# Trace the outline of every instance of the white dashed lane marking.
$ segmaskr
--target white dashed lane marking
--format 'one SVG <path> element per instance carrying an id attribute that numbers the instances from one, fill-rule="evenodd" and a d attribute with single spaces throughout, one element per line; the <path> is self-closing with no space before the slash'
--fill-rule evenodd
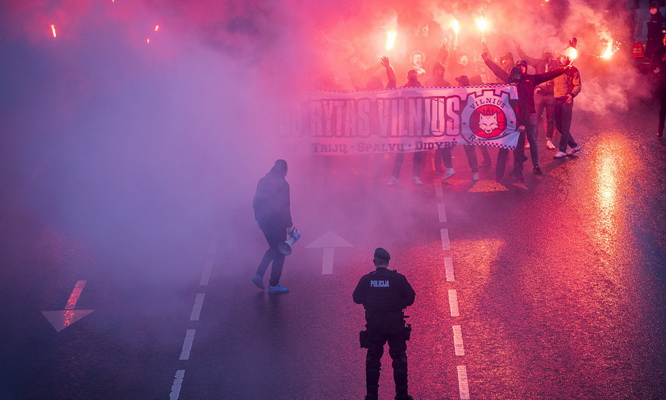
<path id="1" fill-rule="evenodd" d="M 449 291 L 448 289 L 448 293 L 450 308 L 450 312 L 452 317 L 458 317 L 459 315 L 458 303 L 457 292 L 455 289 L 450 289 Z"/>
<path id="2" fill-rule="evenodd" d="M 442 246 L 443 250 L 450 250 L 450 244 L 449 233 L 447 228 L 442 228 L 441 231 L 441 236 Z"/>
<path id="3" fill-rule="evenodd" d="M 466 366 L 462 365 L 457 367 L 459 387 L 460 399 L 463 400 L 469 400 L 470 398 L 467 375 Z"/>
<path id="4" fill-rule="evenodd" d="M 455 280 L 454 275 L 453 261 L 451 257 L 444 257 L 444 262 L 446 277 L 447 282 L 452 282 Z"/>
<path id="5" fill-rule="evenodd" d="M 447 221 L 445 203 L 443 202 L 438 202 L 438 206 L 439 222 L 444 223 L 448 222 Z"/>
<path id="6" fill-rule="evenodd" d="M 205 263 L 200 282 L 200 286 L 204 286 L 208 285 L 212 269 L 213 262 L 211 261 L 206 261 Z"/>
<path id="7" fill-rule="evenodd" d="M 454 345 L 455 355 L 460 356 L 464 356 L 465 354 L 461 327 L 460 325 L 455 325 L 451 328 L 453 329 L 453 333 Z"/>
<path id="8" fill-rule="evenodd" d="M 178 400 L 183 381 L 185 372 L 185 370 L 177 370 L 176 373 L 171 389 L 170 395 L 169 396 L 169 400 Z"/>
<path id="9" fill-rule="evenodd" d="M 191 314 L 190 321 L 198 321 L 199 319 L 205 295 L 205 293 L 198 293 L 195 299 L 195 303 Z"/>
<path id="10" fill-rule="evenodd" d="M 189 359 L 196 331 L 195 329 L 188 329 L 186 333 L 186 335 L 179 360 L 187 360 Z"/>

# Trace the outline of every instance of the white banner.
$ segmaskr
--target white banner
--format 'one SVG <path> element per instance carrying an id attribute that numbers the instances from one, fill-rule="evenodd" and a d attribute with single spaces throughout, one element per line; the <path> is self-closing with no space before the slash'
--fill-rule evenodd
<path id="1" fill-rule="evenodd" d="M 514 150 L 520 133 L 516 130 L 516 115 L 511 103 L 518 97 L 516 87 L 511 85 L 493 85 L 489 86 L 442 88 L 405 88 L 381 91 L 345 93 L 319 92 L 302 104 L 300 111 L 292 115 L 289 126 L 284 135 L 293 140 L 291 144 L 298 150 L 321 155 L 332 155 L 409 152 L 429 150 L 458 145 L 485 145 Z"/>

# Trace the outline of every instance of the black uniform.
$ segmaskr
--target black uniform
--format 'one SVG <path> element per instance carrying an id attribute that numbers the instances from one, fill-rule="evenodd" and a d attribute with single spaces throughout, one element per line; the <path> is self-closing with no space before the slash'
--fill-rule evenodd
<path id="1" fill-rule="evenodd" d="M 654 70 L 659 69 L 657 74 L 658 82 L 658 94 L 660 101 L 659 123 L 658 125 L 657 136 L 662 137 L 664 131 L 666 116 L 666 46 L 661 46 L 654 52 L 652 62 L 652 67 Z"/>
<path id="2" fill-rule="evenodd" d="M 409 329 L 405 324 L 403 309 L 413 304 L 415 297 L 415 293 L 405 276 L 384 267 L 378 267 L 376 270 L 362 277 L 353 293 L 353 299 L 356 304 L 363 304 L 366 311 L 366 325 L 367 339 L 365 344 L 368 348 L 366 363 L 366 382 L 369 399 L 377 395 L 382 355 L 384 350 L 384 344 L 388 341 L 396 388 L 396 399 L 408 399 L 408 372 L 406 351 Z"/>

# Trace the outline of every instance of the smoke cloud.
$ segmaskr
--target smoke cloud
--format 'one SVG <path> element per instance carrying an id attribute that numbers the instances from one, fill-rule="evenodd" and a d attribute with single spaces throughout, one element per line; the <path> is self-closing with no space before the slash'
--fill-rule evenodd
<path id="1" fill-rule="evenodd" d="M 209 1 L 48 0 L 28 1 L 10 0 L 0 7 L 4 75 L 0 77 L 3 130 L 9 133 L 20 154 L 15 160 L 27 178 L 47 159 L 46 183 L 38 194 L 51 200 L 46 205 L 35 199 L 34 209 L 85 231 L 102 243 L 141 241 L 150 236 L 156 247 L 183 237 L 190 229 L 213 222 L 223 229 L 245 225 L 262 247 L 260 234 L 252 222 L 251 200 L 257 180 L 266 173 L 276 158 L 287 158 L 295 170 L 316 164 L 323 170 L 332 165 L 295 155 L 281 146 L 276 134 L 281 107 L 297 102 L 313 90 L 357 90 L 372 78 L 387 82 L 376 67 L 379 56 L 389 55 L 401 85 L 410 66 L 409 57 L 416 49 L 426 53 L 426 69 L 438 58 L 447 66 L 446 79 L 453 83 L 458 71 L 452 50 L 444 61 L 438 53 L 440 46 L 458 46 L 457 56 L 464 54 L 470 61 L 467 71 L 487 77 L 491 75 L 480 61 L 484 36 L 493 58 L 512 51 L 517 60 L 516 43 L 532 57 L 539 57 L 545 48 L 555 53 L 563 51 L 573 37 L 578 38 L 581 56 L 574 62 L 582 73 L 583 91 L 576 101 L 576 108 L 602 114 L 627 108 L 629 96 L 647 93 L 630 64 L 631 60 L 617 51 L 608 61 L 600 57 L 610 44 L 627 42 L 632 29 L 623 25 L 628 14 L 612 1 L 471 1 L 325 0 L 317 2 L 241 0 Z M 293 188 L 305 187 L 312 176 L 295 172 L 289 176 Z M 303 208 L 294 211 L 304 219 L 316 212 L 306 209 L 305 200 L 295 200 Z M 387 31 L 398 32 L 394 49 L 386 50 Z M 483 35 L 474 22 L 481 15 L 489 24 Z M 363 80 L 352 79 L 360 70 Z M 137 233 L 127 227 L 142 226 Z"/>

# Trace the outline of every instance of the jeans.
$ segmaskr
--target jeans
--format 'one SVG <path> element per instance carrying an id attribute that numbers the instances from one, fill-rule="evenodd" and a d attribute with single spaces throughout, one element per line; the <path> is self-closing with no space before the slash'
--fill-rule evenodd
<path id="1" fill-rule="evenodd" d="M 413 152 L 413 176 L 418 177 L 423 169 L 424 157 L 425 153 L 421 151 Z M 396 156 L 393 171 L 393 176 L 397 178 L 399 177 L 402 166 L 404 159 L 405 153 L 401 152 L 396 154 Z"/>
<path id="2" fill-rule="evenodd" d="M 556 126 L 562 135 L 559 144 L 559 151 L 566 152 L 568 146 L 573 149 L 578 146 L 570 132 L 572 117 L 572 113 L 574 101 L 572 99 L 571 103 L 566 103 L 566 98 L 558 98 L 555 103 L 554 116 Z"/>
<path id="3" fill-rule="evenodd" d="M 269 286 L 277 286 L 279 283 L 285 259 L 285 255 L 280 252 L 278 248 L 278 245 L 287 239 L 286 225 L 278 224 L 271 222 L 260 222 L 259 225 L 264 234 L 269 245 L 269 249 L 265 253 L 257 269 L 257 275 L 263 278 L 271 261 L 272 263 L 271 274 L 269 282 Z"/>
<path id="4" fill-rule="evenodd" d="M 473 172 L 478 172 L 478 162 L 476 153 L 475 146 L 469 145 L 463 145 L 463 148 L 466 154 L 469 166 Z M 448 147 L 442 148 L 442 159 L 444 164 L 446 168 L 453 168 L 452 157 L 451 152 L 452 148 Z"/>
<path id="5" fill-rule="evenodd" d="M 554 129 L 554 119 L 553 117 L 555 101 L 553 94 L 543 94 L 543 90 L 536 90 L 534 96 L 537 120 L 536 125 L 536 136 L 539 137 L 539 127 L 546 127 L 546 139 L 553 139 Z M 545 110 L 545 124 L 540 123 Z"/>
<path id="6" fill-rule="evenodd" d="M 513 174 L 517 176 L 522 176 L 523 164 L 526 159 L 524 152 L 525 136 L 525 132 L 521 132 L 519 138 L 516 149 L 513 152 L 514 157 L 513 164 Z M 506 164 L 508 157 L 509 149 L 499 149 L 496 166 L 496 177 L 499 179 L 503 178 L 505 171 Z"/>

